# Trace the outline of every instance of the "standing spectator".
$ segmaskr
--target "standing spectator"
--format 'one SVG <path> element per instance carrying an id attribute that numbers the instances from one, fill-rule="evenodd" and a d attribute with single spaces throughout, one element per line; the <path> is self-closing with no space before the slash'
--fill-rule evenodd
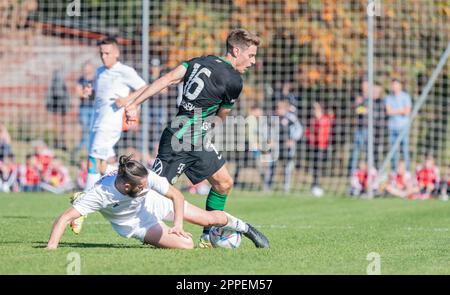
<path id="1" fill-rule="evenodd" d="M 360 196 L 364 194 L 368 193 L 369 189 L 368 182 L 369 176 L 367 163 L 365 161 L 361 160 L 358 165 L 358 169 L 354 170 L 351 179 L 351 185 L 350 194 L 353 196 Z M 377 176 L 377 171 L 373 166 L 370 175 L 371 180 L 372 178 L 372 191 L 376 192 L 377 188 L 375 185 L 375 180 Z"/>
<path id="2" fill-rule="evenodd" d="M 320 177 L 323 170 L 323 164 L 326 160 L 327 154 L 327 150 L 329 145 L 333 116 L 325 113 L 321 104 L 316 101 L 313 105 L 313 117 L 308 128 L 306 130 L 306 136 L 308 140 L 309 146 L 312 153 L 311 157 L 312 161 L 313 175 L 312 191 L 313 195 L 318 197 L 322 196 L 324 192 L 320 185 Z"/>
<path id="3" fill-rule="evenodd" d="M 5 192 L 7 193 L 12 191 L 15 192 L 19 191 L 18 182 L 18 168 L 12 157 L 8 156 L 5 156 L 1 162 L 0 160 L 0 192 Z"/>
<path id="4" fill-rule="evenodd" d="M 434 164 L 434 160 L 432 156 L 428 155 L 425 159 L 424 163 L 423 163 L 417 167 L 416 172 L 416 178 L 419 188 L 421 194 L 417 198 L 424 199 L 428 199 L 432 197 L 432 195 L 438 192 L 438 186 L 440 182 L 439 168 Z"/>
<path id="5" fill-rule="evenodd" d="M 441 194 L 440 196 L 441 200 L 446 201 L 448 201 L 450 192 L 450 163 L 447 167 L 447 172 L 445 176 L 442 180 L 441 182 L 440 189 Z"/>
<path id="6" fill-rule="evenodd" d="M 385 147 L 387 140 L 387 116 L 385 102 L 382 87 L 378 84 L 374 84 L 374 92 L 373 99 L 374 97 L 373 112 L 373 120 L 374 130 L 373 128 L 374 136 L 374 161 L 375 167 L 379 170 L 381 167 L 381 161 L 383 160 Z"/>
<path id="7" fill-rule="evenodd" d="M 0 161 L 2 161 L 5 157 L 9 157 L 13 156 L 13 155 L 11 147 L 11 138 L 5 125 L 4 125 L 0 123 Z"/>
<path id="8" fill-rule="evenodd" d="M 20 175 L 20 183 L 21 191 L 28 192 L 36 192 L 40 190 L 40 186 L 41 178 L 38 165 L 36 159 L 35 155 L 29 153 L 26 157 L 26 163 L 20 167 L 19 173 Z"/>
<path id="9" fill-rule="evenodd" d="M 391 174 L 390 179 L 389 179 L 385 189 L 390 194 L 397 197 L 404 198 L 412 199 L 419 191 L 417 184 L 415 180 L 409 171 L 407 171 L 405 165 L 404 161 L 400 160 L 397 166 L 397 170 Z"/>
<path id="10" fill-rule="evenodd" d="M 69 191 L 73 189 L 73 185 L 70 177 L 68 169 L 62 165 L 61 160 L 55 157 L 52 162 L 45 175 L 43 175 L 43 181 L 40 186 L 45 190 L 56 194 L 60 194 Z"/>
<path id="11" fill-rule="evenodd" d="M 234 179 L 234 186 L 239 187 L 244 185 L 244 182 L 240 182 L 239 177 L 241 168 L 247 167 L 251 166 L 256 168 L 260 176 L 261 181 L 265 180 L 264 179 L 264 172 L 262 171 L 261 162 L 260 155 L 261 157 L 261 150 L 260 146 L 262 133 L 259 129 L 258 122 L 259 122 L 259 118 L 263 115 L 263 111 L 261 107 L 255 105 L 250 108 L 248 113 L 248 117 L 246 118 L 247 126 L 244 130 L 238 130 L 238 132 L 245 132 L 245 150 L 246 151 L 242 152 L 242 157 L 239 157 L 241 154 L 240 152 L 235 152 L 236 162 L 236 167 L 233 179 Z"/>
<path id="12" fill-rule="evenodd" d="M 349 172 L 351 176 L 357 168 L 359 157 L 360 152 L 364 152 L 367 145 L 368 128 L 367 130 L 368 122 L 367 118 L 368 116 L 368 86 L 368 81 L 364 80 L 361 84 L 361 93 L 357 95 L 355 99 L 353 112 L 356 116 L 356 120 L 355 124 L 356 126 L 354 134 L 354 139 L 353 143 L 351 156 Z"/>
<path id="13" fill-rule="evenodd" d="M 412 103 L 411 98 L 408 93 L 402 91 L 402 85 L 400 81 L 394 78 L 391 83 L 391 93 L 386 98 L 386 111 L 389 118 L 388 126 L 389 132 L 389 140 L 390 148 L 392 148 L 398 137 L 405 131 L 407 132 L 406 136 L 402 139 L 400 144 L 407 171 L 410 169 L 409 150 L 409 129 L 408 125 L 409 121 L 409 116 L 411 112 Z M 397 168 L 398 152 L 396 151 L 393 156 L 391 164 L 394 172 Z"/>
<path id="14" fill-rule="evenodd" d="M 281 95 L 280 100 L 287 100 L 289 103 L 289 112 L 294 114 L 296 115 L 297 114 L 298 106 L 299 99 L 295 92 L 293 91 L 291 83 L 287 81 L 283 83 L 281 91 Z"/>
<path id="15" fill-rule="evenodd" d="M 270 163 L 268 174 L 266 175 L 264 185 L 264 190 L 267 191 L 271 189 L 274 175 L 276 168 L 276 164 L 280 161 L 285 161 L 284 172 L 284 184 L 283 188 L 285 192 L 289 192 L 292 174 L 295 164 L 296 143 L 300 140 L 303 132 L 303 128 L 296 115 L 289 111 L 291 105 L 288 100 L 282 100 L 277 102 L 276 114 L 279 118 L 280 124 L 280 130 L 279 141 L 276 146 L 272 146 L 272 153 L 278 152 L 278 159 L 273 159 Z"/>
<path id="16" fill-rule="evenodd" d="M 64 75 L 62 70 L 54 70 L 52 78 L 48 91 L 47 96 L 46 107 L 48 112 L 52 113 L 53 126 L 56 128 L 56 131 L 53 138 L 53 148 L 59 148 L 65 151 L 67 148 L 65 141 L 65 118 L 70 106 L 70 98 L 65 81 Z"/>
<path id="17" fill-rule="evenodd" d="M 77 147 L 76 146 L 75 154 L 79 154 L 79 151 L 83 151 L 83 153 L 87 153 L 87 150 L 89 142 L 89 133 L 94 110 L 94 106 L 95 94 L 93 87 L 95 78 L 95 69 L 93 63 L 87 62 L 83 65 L 82 72 L 82 76 L 77 80 L 76 93 L 80 100 L 79 111 L 79 121 L 82 128 L 82 132 L 81 139 Z"/>

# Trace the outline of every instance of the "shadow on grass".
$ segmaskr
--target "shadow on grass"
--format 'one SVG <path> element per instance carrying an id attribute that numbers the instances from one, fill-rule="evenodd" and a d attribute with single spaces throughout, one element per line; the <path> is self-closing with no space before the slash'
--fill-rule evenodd
<path id="1" fill-rule="evenodd" d="M 33 217 L 29 216 L 18 216 L 2 215 L 4 216 L 0 216 L 0 218 L 11 219 L 30 219 Z"/>
<path id="2" fill-rule="evenodd" d="M 152 246 L 146 245 L 135 245 L 117 244 L 113 243 L 109 244 L 103 243 L 87 243 L 81 242 L 77 243 L 69 242 L 60 242 L 58 247 L 61 248 L 106 248 L 127 249 L 148 248 L 153 248 Z M 33 248 L 44 248 L 47 246 L 47 242 L 33 242 L 34 245 Z"/>

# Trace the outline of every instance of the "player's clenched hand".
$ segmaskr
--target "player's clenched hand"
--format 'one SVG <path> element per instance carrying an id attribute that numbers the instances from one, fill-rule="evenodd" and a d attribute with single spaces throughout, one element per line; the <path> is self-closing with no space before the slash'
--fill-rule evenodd
<path id="1" fill-rule="evenodd" d="M 47 250 L 56 250 L 57 248 L 57 246 L 53 245 L 46 245 L 48 246 L 44 249 Z"/>
<path id="2" fill-rule="evenodd" d="M 131 105 L 125 108 L 125 114 L 127 118 L 127 121 L 130 122 L 136 121 L 139 115 L 138 112 L 139 111 L 138 107 L 136 107 L 132 105 Z"/>
<path id="3" fill-rule="evenodd" d="M 117 106 L 119 108 L 125 107 L 128 103 L 128 99 L 125 97 L 120 97 L 115 100 L 116 107 Z"/>
<path id="4" fill-rule="evenodd" d="M 173 227 L 169 229 L 169 234 L 175 234 L 179 236 L 182 236 L 186 238 L 192 238 L 192 234 L 183 230 L 183 228 L 176 226 Z"/>

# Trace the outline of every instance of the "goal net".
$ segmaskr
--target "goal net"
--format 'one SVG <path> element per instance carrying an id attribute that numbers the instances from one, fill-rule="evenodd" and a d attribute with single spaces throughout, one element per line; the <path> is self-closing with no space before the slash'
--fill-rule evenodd
<path id="1" fill-rule="evenodd" d="M 121 54 L 119 60 L 135 69 L 149 83 L 187 59 L 202 55 L 224 55 L 226 37 L 231 29 L 241 27 L 256 33 L 261 39 L 255 66 L 243 75 L 244 87 L 230 116 L 246 120 L 245 128 L 227 124 L 225 132 L 237 135 L 225 138 L 235 141 L 244 133 L 245 140 L 232 146 L 224 144 L 222 148 L 237 189 L 298 192 L 317 187 L 331 193 L 347 191 L 351 184 L 350 176 L 367 158 L 367 106 L 362 88 L 367 75 L 368 12 L 372 11 L 374 19 L 374 124 L 373 131 L 375 168 L 379 169 L 390 150 L 388 120 L 385 99 L 391 92 L 393 78 L 411 98 L 413 108 L 447 47 L 450 39 L 450 3 L 446 0 L 427 1 L 417 0 L 340 1 L 334 0 L 184 0 L 148 1 L 148 11 L 143 11 L 145 0 L 114 1 L 93 1 L 8 0 L 0 2 L 0 121 L 3 130 L 1 157 L 24 165 L 28 156 L 46 148 L 67 167 L 74 183 L 85 165 L 93 106 L 91 89 L 92 73 L 101 63 L 96 43 L 107 35 L 118 37 Z M 413 173 L 426 155 L 432 155 L 442 180 L 450 171 L 449 83 L 450 67 L 447 59 L 413 122 L 408 135 L 409 169 Z M 180 88 L 171 87 L 153 98 L 142 107 L 139 129 L 125 132 L 116 147 L 116 154 L 132 153 L 151 167 L 157 152 L 159 138 L 166 125 L 176 114 Z M 190 186 L 185 177 L 179 184 Z M 368 9 L 368 2 L 373 2 L 374 9 Z M 280 119 L 271 121 L 272 115 Z"/>

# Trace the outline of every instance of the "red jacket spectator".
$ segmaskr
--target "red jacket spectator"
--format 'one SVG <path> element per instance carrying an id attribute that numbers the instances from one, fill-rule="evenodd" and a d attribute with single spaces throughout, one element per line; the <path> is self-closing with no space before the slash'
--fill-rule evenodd
<path id="1" fill-rule="evenodd" d="M 20 172 L 20 181 L 22 185 L 37 185 L 39 184 L 41 179 L 40 174 L 38 169 L 35 165 L 26 163 L 28 164 L 23 165 Z"/>
<path id="2" fill-rule="evenodd" d="M 331 131 L 332 119 L 329 115 L 324 114 L 319 118 L 314 117 L 311 121 L 310 127 L 306 129 L 305 134 L 307 138 L 310 145 L 321 149 L 325 149 L 328 147 L 330 138 Z"/>
<path id="3" fill-rule="evenodd" d="M 46 174 L 49 167 L 52 161 L 53 157 L 54 156 L 50 153 L 52 152 L 43 152 L 45 153 L 41 153 L 35 154 L 35 157 L 41 174 Z"/>
<path id="4" fill-rule="evenodd" d="M 435 166 L 433 167 L 419 167 L 416 172 L 416 178 L 420 187 L 428 187 L 431 185 L 435 186 L 439 181 L 439 172 L 438 168 Z"/>

